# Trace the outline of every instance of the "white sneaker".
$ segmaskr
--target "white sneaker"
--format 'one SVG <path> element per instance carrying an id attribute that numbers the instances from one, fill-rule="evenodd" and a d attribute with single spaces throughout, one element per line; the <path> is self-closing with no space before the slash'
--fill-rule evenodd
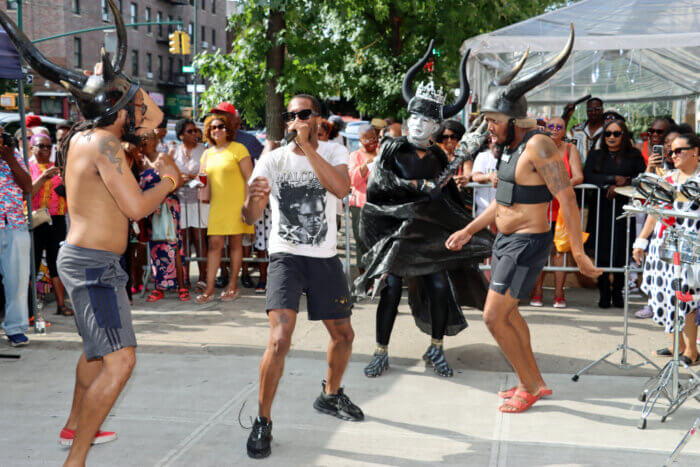
<path id="1" fill-rule="evenodd" d="M 636 312 L 635 312 L 634 316 L 637 318 L 642 319 L 647 319 L 652 317 L 653 313 L 648 305 L 646 305 L 641 309 Z"/>
<path id="2" fill-rule="evenodd" d="M 542 307 L 543 306 L 542 297 L 533 297 L 530 302 L 530 306 L 538 307 Z"/>

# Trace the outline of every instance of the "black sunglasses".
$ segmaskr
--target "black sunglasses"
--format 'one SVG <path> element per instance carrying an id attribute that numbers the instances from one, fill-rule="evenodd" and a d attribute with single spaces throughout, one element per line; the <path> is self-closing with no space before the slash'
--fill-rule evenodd
<path id="1" fill-rule="evenodd" d="M 449 139 L 456 141 L 460 140 L 459 139 L 459 137 L 455 134 L 451 134 L 447 135 L 441 135 L 437 137 L 437 141 L 440 142 L 442 142 Z"/>
<path id="2" fill-rule="evenodd" d="M 319 115 L 311 109 L 304 109 L 297 112 L 291 111 L 287 111 L 280 114 L 282 118 L 286 123 L 290 122 L 294 120 L 298 117 L 301 120 L 307 120 L 313 115 Z"/>
<path id="3" fill-rule="evenodd" d="M 35 147 L 37 147 L 41 149 L 51 149 L 52 147 L 52 145 L 42 144 L 36 144 Z"/>
<path id="4" fill-rule="evenodd" d="M 681 148 L 671 149 L 670 152 L 671 155 L 675 155 L 678 156 L 683 151 L 693 149 L 693 147 L 683 147 Z"/>
<path id="5" fill-rule="evenodd" d="M 622 136 L 622 131 L 605 131 L 604 134 L 605 137 L 610 137 L 612 136 L 617 138 L 618 137 Z"/>
<path id="6" fill-rule="evenodd" d="M 211 130 L 215 130 L 226 129 L 226 126 L 223 124 L 219 125 L 211 125 Z"/>
<path id="7" fill-rule="evenodd" d="M 562 128 L 563 130 L 563 125 L 557 124 L 558 125 L 553 124 L 549 124 L 545 127 L 548 129 L 554 131 L 560 131 Z"/>
<path id="8" fill-rule="evenodd" d="M 661 129 L 648 129 L 647 132 L 649 134 L 653 134 L 662 135 L 665 131 Z"/>
<path id="9" fill-rule="evenodd" d="M 186 130 L 185 133 L 190 134 L 196 133 L 199 131 L 195 129 L 189 129 L 191 130 Z"/>

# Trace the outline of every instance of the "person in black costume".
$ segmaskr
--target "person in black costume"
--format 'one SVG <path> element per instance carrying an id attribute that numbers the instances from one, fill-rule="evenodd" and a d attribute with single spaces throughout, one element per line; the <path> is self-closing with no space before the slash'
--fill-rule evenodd
<path id="1" fill-rule="evenodd" d="M 617 187 L 630 185 L 631 180 L 647 169 L 644 160 L 639 150 L 634 147 L 627 127 L 622 120 L 615 119 L 607 122 L 602 132 L 601 148 L 592 150 L 589 154 L 584 171 L 584 182 L 597 185 L 602 188 L 599 205 L 592 203 L 587 225 L 587 232 L 598 232 L 597 236 L 598 266 L 603 267 L 623 267 L 630 252 L 627 245 L 631 245 L 636 237 L 635 222 L 631 224 L 628 243 L 625 219 L 618 219 L 623 213 L 622 208 L 627 199 L 613 190 Z M 623 291 L 624 281 L 624 273 L 613 273 L 612 292 L 609 274 L 603 274 L 597 279 L 600 293 L 599 308 L 608 308 L 612 305 L 620 308 L 624 307 Z M 615 222 L 614 238 L 611 238 L 612 222 Z"/>
<path id="2" fill-rule="evenodd" d="M 480 232 L 471 245 L 455 257 L 441 246 L 453 230 L 472 219 L 462 203 L 452 175 L 464 161 L 464 155 L 449 163 L 446 155 L 439 146 L 432 144 L 430 139 L 444 118 L 448 118 L 461 110 L 470 94 L 464 66 L 469 52 L 463 56 L 460 67 L 460 97 L 456 103 L 443 106 L 444 98 L 441 92 L 435 90 L 431 82 L 419 86 L 415 96 L 412 90 L 413 78 L 431 56 L 432 41 L 425 56 L 408 71 L 403 84 L 403 96 L 409 105 L 408 136 L 385 141 L 368 179 L 367 200 L 361 215 L 360 235 L 365 244 L 374 246 L 362 257 L 367 269 L 356 281 L 356 295 L 362 297 L 372 288 L 372 295 L 380 294 L 376 323 L 377 348 L 365 371 L 367 377 L 379 377 L 388 367 L 388 343 L 397 313 L 405 278 L 409 289 L 409 302 L 417 327 L 432 337 L 431 343 L 422 358 L 441 376 L 453 376 L 453 371 L 445 358 L 442 342 L 445 335 L 454 335 L 468 326 L 459 305 L 483 307 L 486 294 L 486 282 L 476 265 L 490 254 L 493 237 L 489 231 Z M 485 128 L 472 149 L 475 153 L 485 141 Z"/>

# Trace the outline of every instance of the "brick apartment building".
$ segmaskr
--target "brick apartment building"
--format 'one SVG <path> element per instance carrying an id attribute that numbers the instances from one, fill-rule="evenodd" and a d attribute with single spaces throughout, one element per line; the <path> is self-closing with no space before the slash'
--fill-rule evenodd
<path id="1" fill-rule="evenodd" d="M 186 108 L 191 107 L 191 95 L 186 92 L 186 85 L 192 82 L 192 74 L 182 74 L 182 66 L 191 64 L 192 56 L 174 55 L 169 54 L 169 33 L 175 30 L 176 26 L 152 26 L 128 27 L 128 53 L 125 65 L 125 73 L 141 83 L 168 115 L 174 117 L 182 115 Z M 225 53 L 230 45 L 227 41 L 227 0 L 198 0 L 197 25 L 194 24 L 195 0 L 116 0 L 126 24 L 141 22 L 164 21 L 183 21 L 183 29 L 193 38 L 196 30 L 199 51 L 213 52 L 221 48 Z M 32 40 L 78 30 L 112 24 L 111 13 L 106 0 L 23 0 L 23 30 Z M 95 31 L 39 43 L 37 47 L 45 56 L 61 66 L 80 70 L 91 69 L 103 44 L 115 44 L 115 35 L 113 28 L 111 32 Z M 71 106 L 71 96 L 62 88 L 44 80 L 34 73 L 33 96 L 30 109 L 35 113 L 75 119 L 75 106 Z M 0 0 L 0 6 L 16 19 L 16 0 Z"/>

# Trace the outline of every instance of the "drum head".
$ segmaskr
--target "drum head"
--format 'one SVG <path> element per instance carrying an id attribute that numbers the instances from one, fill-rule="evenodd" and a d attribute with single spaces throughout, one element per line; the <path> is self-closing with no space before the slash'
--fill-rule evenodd
<path id="1" fill-rule="evenodd" d="M 686 180 L 680 187 L 679 190 L 682 195 L 690 201 L 700 200 L 700 176 L 696 176 Z"/>
<path id="2" fill-rule="evenodd" d="M 649 201 L 658 204 L 672 204 L 676 196 L 676 191 L 674 187 L 671 183 L 667 182 L 657 175 L 650 173 L 642 173 L 632 181 L 632 185 L 636 187 L 638 192 Z"/>

